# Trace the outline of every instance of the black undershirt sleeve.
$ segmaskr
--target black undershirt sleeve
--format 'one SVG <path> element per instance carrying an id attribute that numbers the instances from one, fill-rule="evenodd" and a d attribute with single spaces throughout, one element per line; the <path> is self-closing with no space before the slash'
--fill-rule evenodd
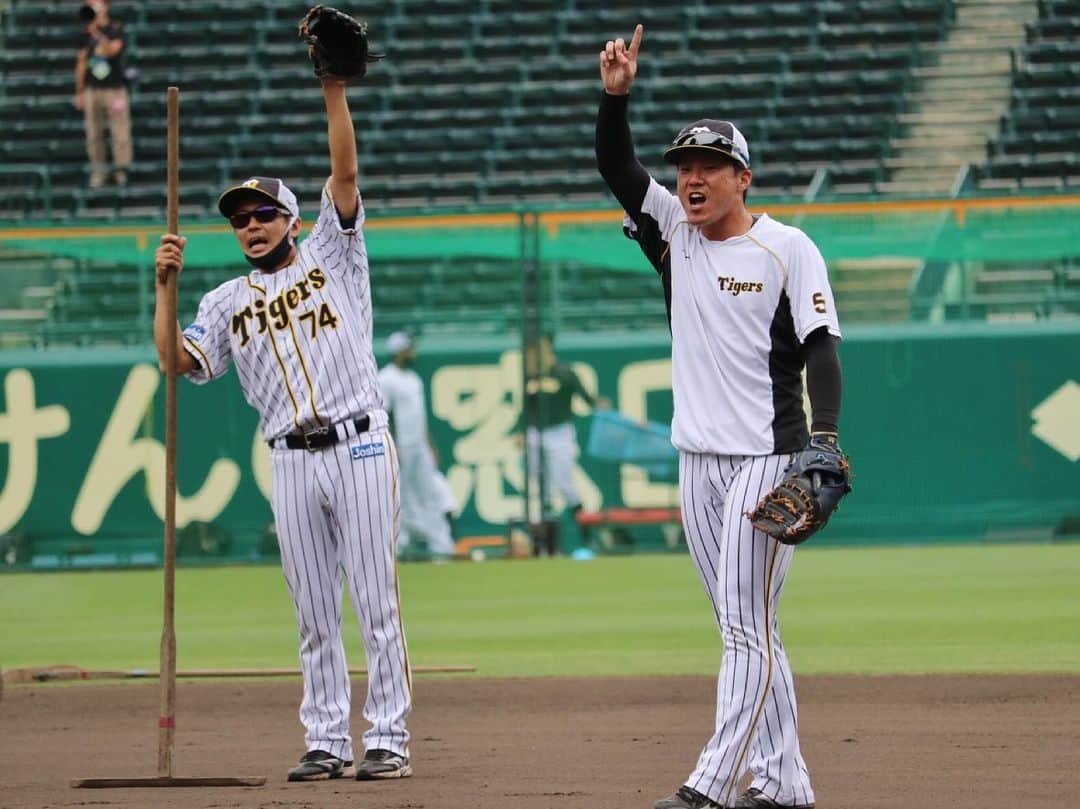
<path id="1" fill-rule="evenodd" d="M 842 384 L 841 368 L 837 351 L 839 339 L 829 333 L 826 327 L 820 327 L 809 335 L 803 345 L 803 350 L 806 367 L 807 388 L 812 410 L 811 432 L 829 432 L 836 433 L 838 429 Z"/>
<path id="2" fill-rule="evenodd" d="M 599 172 L 625 211 L 633 218 L 639 215 L 650 180 L 648 172 L 635 157 L 634 149 L 627 114 L 629 96 L 615 96 L 603 91 L 597 116 L 595 149 Z"/>

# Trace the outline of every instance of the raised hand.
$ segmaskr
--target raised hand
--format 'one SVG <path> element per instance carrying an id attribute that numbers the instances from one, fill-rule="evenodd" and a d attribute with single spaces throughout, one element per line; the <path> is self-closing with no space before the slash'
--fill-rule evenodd
<path id="1" fill-rule="evenodd" d="M 637 57 L 643 34 L 643 26 L 639 23 L 635 28 L 629 47 L 622 38 L 607 41 L 600 55 L 600 70 L 605 91 L 612 95 L 627 95 L 635 78 L 637 70 Z"/>

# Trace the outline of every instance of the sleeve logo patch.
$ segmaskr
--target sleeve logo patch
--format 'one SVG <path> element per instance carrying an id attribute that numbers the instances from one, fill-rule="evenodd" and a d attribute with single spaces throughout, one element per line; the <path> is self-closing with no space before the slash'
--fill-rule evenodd
<path id="1" fill-rule="evenodd" d="M 200 325 L 196 324 L 191 324 L 183 331 L 183 335 L 196 342 L 200 341 L 206 334 L 206 329 Z"/>
<path id="2" fill-rule="evenodd" d="M 382 456 L 386 454 L 385 442 L 380 441 L 362 444 L 355 445 L 350 448 L 351 457 L 355 460 L 359 460 Z"/>

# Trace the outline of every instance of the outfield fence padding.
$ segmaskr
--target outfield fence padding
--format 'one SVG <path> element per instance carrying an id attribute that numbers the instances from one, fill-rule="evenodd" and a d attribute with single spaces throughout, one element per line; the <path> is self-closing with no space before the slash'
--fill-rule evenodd
<path id="1" fill-rule="evenodd" d="M 1063 538 L 1077 532 L 1080 519 L 1080 323 L 849 328 L 841 348 L 845 385 L 840 437 L 854 464 L 854 490 L 816 544 Z M 160 554 L 164 481 L 163 384 L 151 348 L 5 352 L 0 359 L 0 482 L 1 567 L 154 563 Z M 499 535 L 521 514 L 521 449 L 512 432 L 520 407 L 520 354 L 515 340 L 461 339 L 424 342 L 418 365 L 430 393 L 432 435 L 461 508 L 458 536 Z M 257 433 L 256 419 L 230 373 L 216 383 L 198 388 L 182 380 L 179 389 L 177 541 L 189 540 L 184 559 L 265 559 L 273 556 L 267 452 Z M 611 399 L 615 409 L 627 418 L 664 423 L 671 418 L 669 339 L 665 332 L 568 337 L 559 344 L 560 359 L 572 363 L 587 387 Z M 581 455 L 576 474 L 588 508 L 678 506 L 677 490 L 669 475 L 651 479 L 649 469 L 588 456 L 589 413 L 576 416 Z"/>

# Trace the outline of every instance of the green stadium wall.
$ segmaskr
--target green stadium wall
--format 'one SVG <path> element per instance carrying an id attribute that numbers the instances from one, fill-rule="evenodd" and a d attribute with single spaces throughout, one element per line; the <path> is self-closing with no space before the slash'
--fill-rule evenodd
<path id="1" fill-rule="evenodd" d="M 841 436 L 854 464 L 854 491 L 816 542 L 834 544 L 1049 539 L 1077 533 L 1080 513 L 1080 323 L 1025 323 L 850 328 L 841 349 L 845 380 Z M 151 348 L 109 349 L 7 352 L 0 359 L 3 380 L 0 415 L 0 535 L 6 535 L 6 561 L 17 567 L 91 566 L 156 563 L 160 556 L 164 491 L 164 387 Z M 457 532 L 459 536 L 504 535 L 508 522 L 522 516 L 521 450 L 511 433 L 520 409 L 520 365 L 516 337 L 499 341 L 431 338 L 421 343 L 418 369 L 428 384 L 432 431 L 444 470 L 462 506 Z M 177 525 L 186 556 L 220 552 L 232 560 L 271 557 L 268 454 L 258 437 L 256 415 L 244 402 L 231 372 L 222 381 L 199 387 L 180 380 Z M 671 416 L 669 345 L 667 333 L 570 336 L 558 342 L 560 358 L 575 365 L 586 386 L 609 398 L 624 416 L 666 422 Z M 640 467 L 596 461 L 586 453 L 591 418 L 583 411 L 576 420 L 583 452 L 577 473 L 587 507 L 678 505 L 676 486 L 668 475 L 653 477 Z"/>

